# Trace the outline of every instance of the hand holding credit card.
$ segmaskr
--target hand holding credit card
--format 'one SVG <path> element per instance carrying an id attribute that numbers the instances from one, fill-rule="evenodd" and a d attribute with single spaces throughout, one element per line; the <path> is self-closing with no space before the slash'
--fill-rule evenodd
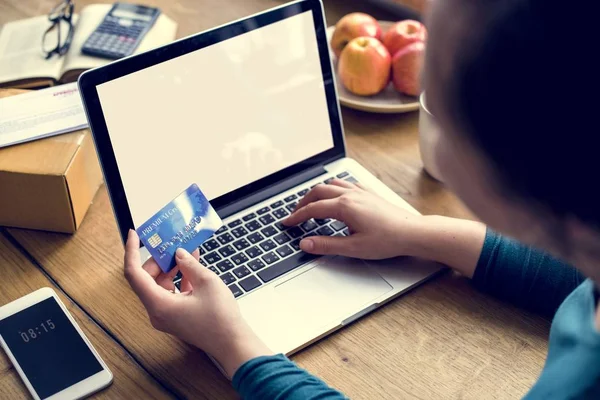
<path id="1" fill-rule="evenodd" d="M 190 253 L 211 236 L 223 225 L 220 218 L 196 184 L 192 185 L 170 202 L 136 230 L 141 240 L 163 272 L 168 272 L 176 266 L 175 253 L 178 248 L 183 248 Z"/>

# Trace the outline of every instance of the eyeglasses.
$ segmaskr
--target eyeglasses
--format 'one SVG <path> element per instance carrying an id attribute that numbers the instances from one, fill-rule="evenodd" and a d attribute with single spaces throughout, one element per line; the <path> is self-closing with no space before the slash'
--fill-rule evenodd
<path id="1" fill-rule="evenodd" d="M 73 0 L 64 0 L 50 11 L 48 18 L 52 24 L 44 33 L 42 40 L 42 49 L 45 54 L 46 59 L 50 58 L 57 53 L 59 57 L 64 55 L 68 51 L 72 41 L 74 32 L 74 27 L 72 21 L 74 6 Z"/>

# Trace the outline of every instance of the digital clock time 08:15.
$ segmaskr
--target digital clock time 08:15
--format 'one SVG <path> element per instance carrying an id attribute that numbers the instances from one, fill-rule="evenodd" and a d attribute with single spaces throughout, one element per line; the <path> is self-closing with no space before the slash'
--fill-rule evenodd
<path id="1" fill-rule="evenodd" d="M 20 331 L 19 333 L 24 342 L 27 343 L 39 337 L 44 333 L 48 333 L 55 329 L 56 327 L 52 321 L 53 320 L 49 319 L 44 322 L 40 323 L 39 325 L 34 328 L 30 328 L 23 332 Z"/>

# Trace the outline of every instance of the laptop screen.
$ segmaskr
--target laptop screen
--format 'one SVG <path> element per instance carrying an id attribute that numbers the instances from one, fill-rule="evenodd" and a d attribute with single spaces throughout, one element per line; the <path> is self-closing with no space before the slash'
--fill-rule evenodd
<path id="1" fill-rule="evenodd" d="M 334 143 L 312 11 L 308 10 L 217 43 L 101 84 L 97 86 L 98 96 L 135 227 L 140 225 L 190 185 L 195 182 L 210 200 L 214 199 L 334 147 Z"/>

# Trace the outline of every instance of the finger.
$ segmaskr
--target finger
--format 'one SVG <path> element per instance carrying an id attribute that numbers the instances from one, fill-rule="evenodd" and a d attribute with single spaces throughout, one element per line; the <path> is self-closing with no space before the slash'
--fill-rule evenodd
<path id="1" fill-rule="evenodd" d="M 139 249 L 139 237 L 135 231 L 130 230 L 126 244 L 125 253 L 124 272 L 127 280 L 134 291 L 147 309 L 151 308 L 158 302 L 162 301 L 165 293 L 156 283 L 153 278 L 142 268 Z"/>
<path id="2" fill-rule="evenodd" d="M 158 277 L 162 272 L 162 271 L 158 265 L 151 256 L 143 265 L 142 267 L 152 278 L 156 280 Z"/>
<path id="3" fill-rule="evenodd" d="M 328 184 L 330 185 L 342 187 L 348 189 L 356 189 L 357 187 L 357 185 L 351 182 L 346 181 L 341 179 L 334 179 Z"/>
<path id="4" fill-rule="evenodd" d="M 156 283 L 163 288 L 169 291 L 173 291 L 174 290 L 174 286 L 173 277 L 168 274 L 161 274 L 156 278 Z"/>
<path id="5" fill-rule="evenodd" d="M 310 203 L 321 200 L 334 198 L 339 196 L 346 192 L 344 188 L 338 186 L 319 184 L 306 194 L 298 203 L 295 210 L 297 210 L 305 206 Z"/>
<path id="6" fill-rule="evenodd" d="M 183 275 L 181 282 L 180 288 L 180 292 L 183 293 L 192 291 L 193 288 L 189 280 L 184 276 Z"/>
<path id="7" fill-rule="evenodd" d="M 183 293 L 192 291 L 193 288 L 188 278 L 182 273 L 182 278 L 180 287 L 180 291 Z M 200 251 L 201 250 L 197 249 L 191 253 L 193 257 L 197 260 L 199 260 L 200 255 Z"/>
<path id="8" fill-rule="evenodd" d="M 205 282 L 206 280 L 214 278 L 214 273 L 202 265 L 188 252 L 182 248 L 176 250 L 176 261 L 182 273 L 187 279 L 190 282 L 191 286 L 195 288 Z"/>
<path id="9" fill-rule="evenodd" d="M 324 219 L 329 218 L 340 219 L 340 211 L 339 202 L 337 198 L 333 199 L 328 199 L 310 203 L 303 207 L 293 212 L 287 219 L 283 221 L 285 225 L 293 226 L 304 222 L 311 218 Z"/>
<path id="10" fill-rule="evenodd" d="M 300 243 L 300 248 L 304 251 L 308 253 L 323 255 L 338 255 L 350 257 L 359 257 L 358 250 L 360 247 L 360 240 L 357 236 L 341 237 L 315 236 L 303 239 Z"/>

